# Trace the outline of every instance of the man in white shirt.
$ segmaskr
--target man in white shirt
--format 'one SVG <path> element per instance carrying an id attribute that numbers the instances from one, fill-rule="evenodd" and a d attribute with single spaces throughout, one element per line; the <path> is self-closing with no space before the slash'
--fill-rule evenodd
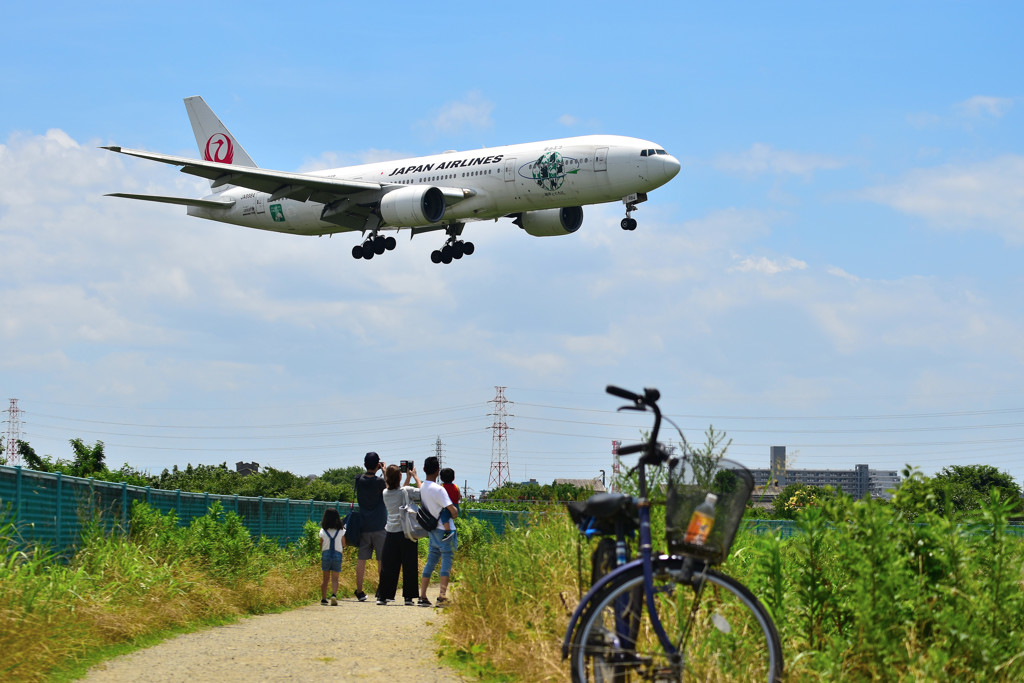
<path id="1" fill-rule="evenodd" d="M 453 529 L 451 537 L 447 540 L 442 540 L 446 531 L 439 526 L 430 532 L 428 554 L 421 576 L 420 592 L 418 605 L 425 607 L 432 606 L 426 594 L 434 568 L 439 560 L 441 561 L 438 605 L 448 602 L 447 591 L 454 552 L 457 548 L 457 532 Z M 436 482 L 441 467 L 438 458 L 432 455 L 424 461 L 423 471 L 426 477 L 420 489 L 421 503 L 427 512 L 438 518 L 442 509 L 448 509 L 454 521 L 458 514 L 458 509 L 452 502 L 445 488 Z"/>

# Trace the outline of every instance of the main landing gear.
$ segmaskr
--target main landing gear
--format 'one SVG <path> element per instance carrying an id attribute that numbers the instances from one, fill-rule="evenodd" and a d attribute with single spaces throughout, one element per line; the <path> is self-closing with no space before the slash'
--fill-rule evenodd
<path id="1" fill-rule="evenodd" d="M 390 251 L 396 248 L 397 242 L 395 237 L 373 234 L 364 241 L 361 245 L 357 245 L 352 248 L 352 256 L 356 259 L 372 259 L 374 255 L 382 255 L 386 251 Z"/>
<path id="2" fill-rule="evenodd" d="M 464 241 L 458 239 L 463 227 L 462 223 L 453 225 L 449 225 L 446 229 L 448 236 L 446 243 L 440 250 L 434 250 L 431 254 L 431 261 L 436 264 L 449 264 L 454 260 L 460 259 L 464 255 L 472 255 L 476 249 L 472 242 Z"/>

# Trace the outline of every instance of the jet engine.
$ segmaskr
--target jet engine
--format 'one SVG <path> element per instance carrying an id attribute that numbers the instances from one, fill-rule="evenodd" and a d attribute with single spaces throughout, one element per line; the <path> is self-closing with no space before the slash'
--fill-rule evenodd
<path id="1" fill-rule="evenodd" d="M 396 189 L 386 193 L 381 199 L 379 206 L 381 217 L 389 226 L 416 227 L 439 222 L 444 216 L 446 205 L 444 194 L 436 186 L 414 185 Z"/>
<path id="2" fill-rule="evenodd" d="M 574 233 L 581 227 L 583 219 L 583 211 L 581 206 L 551 209 L 525 212 L 519 215 L 513 222 L 531 235 L 536 237 L 566 235 Z"/>

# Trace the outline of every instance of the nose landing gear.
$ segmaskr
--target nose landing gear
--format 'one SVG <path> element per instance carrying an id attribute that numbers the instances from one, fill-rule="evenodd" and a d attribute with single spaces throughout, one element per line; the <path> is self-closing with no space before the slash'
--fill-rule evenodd
<path id="1" fill-rule="evenodd" d="M 647 193 L 635 193 L 624 197 L 622 201 L 625 205 L 626 217 L 621 220 L 620 226 L 623 230 L 630 231 L 635 230 L 637 226 L 637 221 L 631 217 L 631 213 L 637 210 L 637 204 L 647 200 Z"/>

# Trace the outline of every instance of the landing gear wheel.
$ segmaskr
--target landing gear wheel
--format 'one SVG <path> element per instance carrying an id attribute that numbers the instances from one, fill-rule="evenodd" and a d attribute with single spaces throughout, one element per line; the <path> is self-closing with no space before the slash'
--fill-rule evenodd
<path id="1" fill-rule="evenodd" d="M 463 242 L 463 250 L 465 255 L 472 255 L 475 250 L 475 245 L 471 242 Z"/>
<path id="2" fill-rule="evenodd" d="M 379 235 L 372 239 L 372 248 L 375 254 L 382 255 L 386 250 L 385 241 L 385 237 Z"/>
<path id="3" fill-rule="evenodd" d="M 620 227 L 624 230 L 631 231 L 636 229 L 637 225 L 637 220 L 627 217 L 622 219 L 620 223 Z"/>
<path id="4" fill-rule="evenodd" d="M 454 243 L 451 247 L 452 251 L 452 255 L 454 259 L 461 259 L 464 254 L 464 243 L 460 241 Z"/>
<path id="5" fill-rule="evenodd" d="M 385 238 L 385 249 L 389 251 L 396 249 L 397 242 L 394 236 L 389 236 Z"/>
<path id="6" fill-rule="evenodd" d="M 362 245 L 354 245 L 351 252 L 354 259 L 359 259 L 363 258 L 363 249 Z"/>
<path id="7" fill-rule="evenodd" d="M 431 254 L 431 261 L 436 264 L 440 264 L 442 261 L 442 255 L 440 250 L 434 250 Z"/>
<path id="8" fill-rule="evenodd" d="M 363 245 L 362 249 L 363 257 L 366 261 L 372 259 L 375 254 L 375 252 L 372 244 L 367 243 Z"/>

